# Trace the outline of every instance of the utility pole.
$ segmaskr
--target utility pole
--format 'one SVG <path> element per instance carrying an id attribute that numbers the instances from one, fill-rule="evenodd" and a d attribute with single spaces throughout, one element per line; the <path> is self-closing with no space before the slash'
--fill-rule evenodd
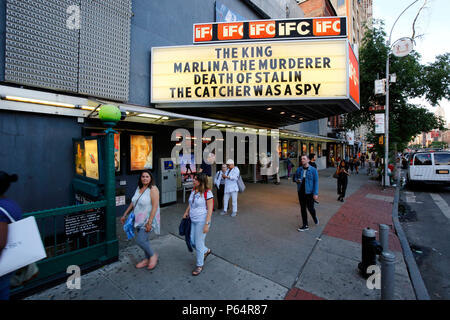
<path id="1" fill-rule="evenodd" d="M 404 12 L 408 9 L 419 0 L 415 0 L 406 8 L 403 11 L 397 18 L 394 23 L 390 31 L 389 40 L 388 38 L 387 44 L 388 50 L 387 54 L 386 67 L 386 91 L 385 114 L 385 147 L 384 170 L 384 187 L 389 186 L 390 184 L 390 180 L 388 175 L 389 145 L 389 85 L 390 81 L 389 66 L 391 47 L 391 40 L 393 29 L 395 25 Z"/>

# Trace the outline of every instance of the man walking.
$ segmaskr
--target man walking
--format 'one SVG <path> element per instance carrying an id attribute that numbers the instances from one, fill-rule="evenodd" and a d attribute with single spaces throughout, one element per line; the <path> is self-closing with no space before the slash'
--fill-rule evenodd
<path id="1" fill-rule="evenodd" d="M 301 158 L 301 165 L 297 170 L 294 176 L 294 180 L 297 184 L 297 188 L 299 201 L 301 209 L 302 221 L 303 225 L 297 230 L 301 232 L 309 230 L 308 223 L 307 212 L 307 208 L 310 213 L 312 217 L 315 224 L 318 225 L 319 221 L 317 217 L 315 212 L 314 203 L 318 198 L 318 191 L 319 187 L 318 182 L 318 173 L 316 168 L 310 166 L 308 156 L 304 155 Z"/>

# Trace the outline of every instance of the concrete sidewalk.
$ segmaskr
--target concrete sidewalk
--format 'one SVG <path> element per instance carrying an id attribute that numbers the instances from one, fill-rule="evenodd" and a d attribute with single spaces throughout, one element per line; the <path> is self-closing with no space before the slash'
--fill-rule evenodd
<path id="1" fill-rule="evenodd" d="M 357 265 L 361 258 L 361 233 L 363 228 L 368 226 L 377 229 L 378 223 L 392 224 L 391 218 L 393 190 L 382 191 L 376 182 L 369 181 L 365 174 L 353 175 L 349 178 L 348 197 L 344 204 L 336 200 L 336 180 L 332 178 L 333 169 L 319 171 L 320 180 L 320 204 L 316 207 L 320 221 L 318 227 L 310 220 L 310 231 L 301 233 L 296 231 L 301 219 L 295 184 L 283 178 L 281 185 L 266 184 L 248 184 L 245 193 L 239 195 L 238 217 L 222 216 L 215 210 L 206 243 L 213 253 L 207 259 L 203 272 L 197 277 L 192 277 L 191 272 L 195 265 L 194 253 L 188 252 L 184 238 L 178 235 L 178 226 L 187 204 L 180 203 L 161 209 L 162 235 L 152 236 L 151 245 L 160 256 L 160 260 L 155 270 L 137 269 L 133 266 L 143 258 L 143 254 L 132 239 L 128 242 L 118 222 L 118 233 L 120 248 L 119 261 L 81 276 L 81 290 L 70 290 L 63 284 L 27 298 L 32 300 L 43 299 L 161 299 L 224 300 L 269 299 L 273 300 L 290 299 L 379 299 L 380 290 L 368 290 L 364 279 L 358 275 Z M 401 252 L 397 251 L 396 278 L 396 298 L 401 299 L 415 299 Z M 391 234 L 390 250 L 401 250 L 397 239 Z"/>

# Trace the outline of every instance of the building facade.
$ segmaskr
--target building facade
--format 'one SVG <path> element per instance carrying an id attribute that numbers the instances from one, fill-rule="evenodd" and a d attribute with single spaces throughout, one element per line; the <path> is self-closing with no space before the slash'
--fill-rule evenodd
<path id="1" fill-rule="evenodd" d="M 151 169 L 157 184 L 161 183 L 162 160 L 171 156 L 171 151 L 178 141 L 171 140 L 175 128 L 186 128 L 193 136 L 192 146 L 200 142 L 203 146 L 209 141 L 194 136 L 194 121 L 202 121 L 204 130 L 213 127 L 222 130 L 241 127 L 246 122 L 220 120 L 206 116 L 195 116 L 162 110 L 151 104 L 151 51 L 153 47 L 191 45 L 193 37 L 193 24 L 207 22 L 303 17 L 303 12 L 294 0 L 261 1 L 255 0 L 201 0 L 185 1 L 113 0 L 109 1 L 63 0 L 43 2 L 11 0 L 0 0 L 0 136 L 0 170 L 19 174 L 19 180 L 10 190 L 26 212 L 69 205 L 75 202 L 71 183 L 75 175 L 73 139 L 98 135 L 105 129 L 96 112 L 98 106 L 109 103 L 119 106 L 126 118 L 117 125 L 118 138 L 116 178 L 116 195 L 126 200 L 118 202 L 117 213 L 122 214 L 135 191 L 140 172 L 133 169 L 131 151 L 134 136 L 147 137 L 153 155 Z M 343 140 L 326 137 L 326 119 L 300 123 L 282 130 L 279 153 L 282 158 L 291 157 L 297 163 L 298 155 L 304 153 L 317 153 L 319 166 L 324 169 L 328 143 L 343 144 Z M 254 182 L 258 179 L 257 165 L 243 167 L 241 171 L 246 180 Z M 280 174 L 285 175 L 285 162 L 281 161 Z M 179 173 L 177 183 L 181 191 L 181 178 Z"/>

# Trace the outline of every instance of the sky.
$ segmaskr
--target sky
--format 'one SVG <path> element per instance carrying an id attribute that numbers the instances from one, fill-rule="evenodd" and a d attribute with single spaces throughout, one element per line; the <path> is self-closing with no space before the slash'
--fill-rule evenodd
<path id="1" fill-rule="evenodd" d="M 427 64 L 434 61 L 436 55 L 442 54 L 450 51 L 450 19 L 449 15 L 450 9 L 450 0 L 427 0 L 427 4 L 425 8 L 421 13 L 416 23 L 416 35 L 424 35 L 420 38 L 416 39 L 416 45 L 415 49 L 422 57 L 422 63 Z M 408 5 L 414 2 L 414 0 L 373 0 L 373 19 L 383 19 L 385 22 L 385 30 L 388 35 L 396 19 Z M 393 30 L 392 35 L 391 43 L 402 37 L 412 37 L 412 24 L 417 13 L 425 0 L 419 0 L 404 13 L 397 22 Z M 440 102 L 446 112 L 446 116 L 447 124 L 450 124 L 450 101 L 446 100 Z M 415 99 L 411 102 L 425 104 L 430 111 L 436 110 L 420 99 Z"/>

